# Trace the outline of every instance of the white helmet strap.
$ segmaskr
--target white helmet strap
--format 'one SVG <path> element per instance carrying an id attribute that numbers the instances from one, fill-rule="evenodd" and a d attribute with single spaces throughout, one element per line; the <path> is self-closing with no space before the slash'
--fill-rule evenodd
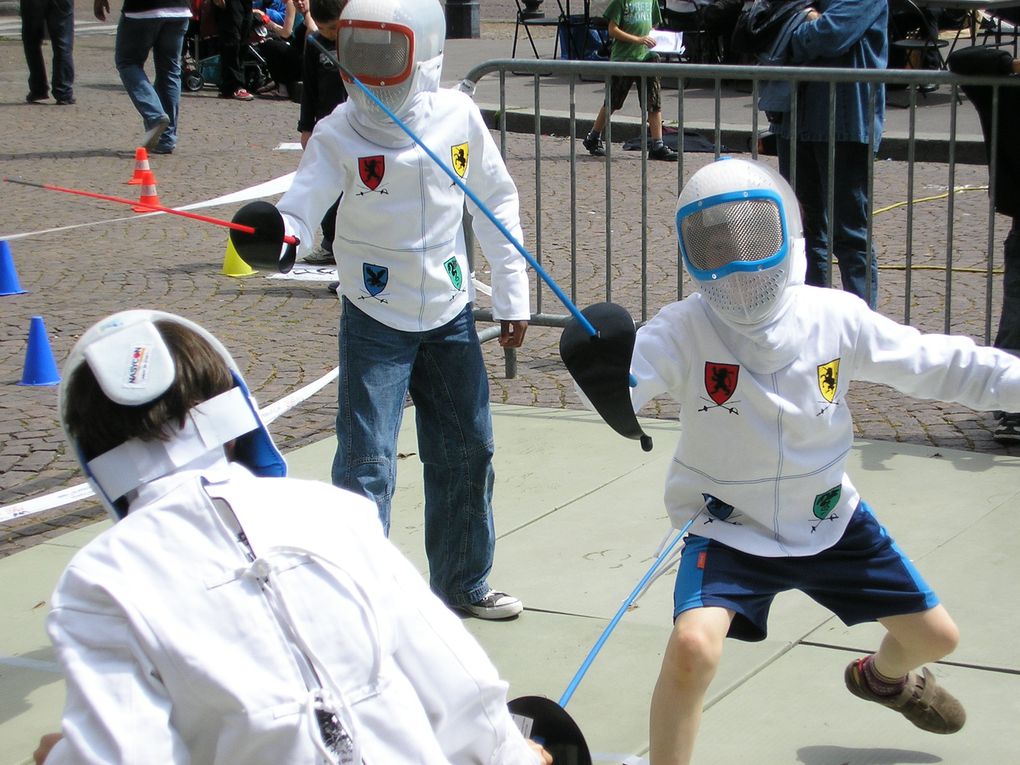
<path id="1" fill-rule="evenodd" d="M 130 439 L 88 462 L 86 468 L 109 500 L 117 500 L 142 485 L 183 468 L 206 454 L 243 435 L 261 427 L 243 390 L 237 386 L 198 405 L 189 411 L 183 427 L 175 431 L 168 440 L 152 440 Z"/>

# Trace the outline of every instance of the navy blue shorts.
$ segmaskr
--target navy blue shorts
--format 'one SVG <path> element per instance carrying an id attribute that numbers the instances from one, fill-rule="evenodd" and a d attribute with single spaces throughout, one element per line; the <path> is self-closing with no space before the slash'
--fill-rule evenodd
<path id="1" fill-rule="evenodd" d="M 836 545 L 818 554 L 800 557 L 767 557 L 748 554 L 701 536 L 688 535 L 677 575 L 674 593 L 674 618 L 684 611 L 705 606 L 720 606 L 736 612 L 727 636 L 748 641 L 760 641 L 766 637 L 768 612 L 776 594 L 793 589 L 800 590 L 836 615 L 848 626 L 885 617 L 926 611 L 939 603 L 937 597 L 862 500 L 854 513 L 843 536 Z"/>

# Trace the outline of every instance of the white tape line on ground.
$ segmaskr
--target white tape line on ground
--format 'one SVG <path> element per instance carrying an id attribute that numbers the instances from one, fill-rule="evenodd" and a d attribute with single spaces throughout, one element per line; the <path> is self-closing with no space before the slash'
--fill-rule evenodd
<path id="1" fill-rule="evenodd" d="M 56 492 L 16 503 L 0 509 L 0 523 L 66 505 L 93 495 L 91 487 L 85 482 Z"/>
<path id="2" fill-rule="evenodd" d="M 50 494 L 37 497 L 0 508 L 0 523 L 63 506 L 88 497 L 93 496 L 94 492 L 86 482 Z M 338 377 L 339 368 L 334 368 L 330 372 L 309 384 L 277 401 L 259 410 L 266 426 L 280 416 L 313 395 Z"/>
<path id="3" fill-rule="evenodd" d="M 288 395 L 274 403 L 259 410 L 265 424 L 268 425 L 280 416 L 291 409 L 299 403 L 310 397 L 338 377 L 339 369 L 338 366 L 319 379 Z"/>
<path id="4" fill-rule="evenodd" d="M 283 193 L 289 189 L 295 175 L 295 171 L 266 182 L 226 195 L 202 202 L 174 208 L 183 211 L 228 204 L 271 196 Z"/>

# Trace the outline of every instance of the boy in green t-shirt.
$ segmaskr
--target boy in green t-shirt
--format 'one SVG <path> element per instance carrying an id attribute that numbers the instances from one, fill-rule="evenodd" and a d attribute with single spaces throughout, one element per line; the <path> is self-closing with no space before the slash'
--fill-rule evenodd
<path id="1" fill-rule="evenodd" d="M 651 30 L 662 23 L 658 0 L 611 0 L 604 15 L 608 23 L 608 33 L 613 40 L 611 61 L 628 62 L 656 61 L 658 57 L 649 50 L 655 46 L 655 41 L 650 35 Z M 641 88 L 642 78 L 631 76 L 622 77 L 612 76 L 610 80 L 610 99 L 611 113 L 619 110 L 624 104 L 632 85 L 638 86 L 638 96 L 648 113 L 648 123 L 651 139 L 648 155 L 651 159 L 670 161 L 677 161 L 677 153 L 662 142 L 662 128 L 660 81 L 658 77 L 644 78 L 645 88 Z M 582 142 L 584 146 L 593 156 L 605 156 L 605 146 L 601 133 L 607 120 L 606 109 L 604 103 L 596 118 L 592 129 Z"/>

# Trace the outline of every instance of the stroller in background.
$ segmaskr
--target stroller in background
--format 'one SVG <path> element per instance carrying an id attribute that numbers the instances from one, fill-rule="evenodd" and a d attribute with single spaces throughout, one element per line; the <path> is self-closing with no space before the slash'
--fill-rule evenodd
<path id="1" fill-rule="evenodd" d="M 191 18 L 185 38 L 182 54 L 182 85 L 188 91 L 199 91 L 207 84 L 218 85 L 220 78 L 220 42 L 211 0 L 191 0 Z M 268 36 L 268 31 L 260 16 L 255 14 L 252 24 L 252 31 L 247 43 L 242 49 L 242 62 L 244 70 L 246 89 L 253 93 L 271 81 L 268 65 L 258 48 Z"/>

